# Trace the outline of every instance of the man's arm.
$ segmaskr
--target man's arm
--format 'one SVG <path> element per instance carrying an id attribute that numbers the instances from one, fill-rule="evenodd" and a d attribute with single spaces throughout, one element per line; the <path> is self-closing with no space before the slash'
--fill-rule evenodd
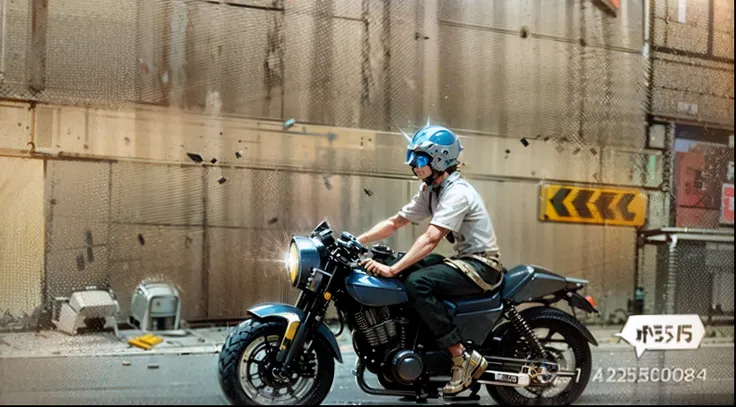
<path id="1" fill-rule="evenodd" d="M 410 223 L 407 219 L 398 214 L 377 224 L 368 231 L 364 233 L 357 238 L 361 245 L 366 246 L 372 242 L 388 238 L 394 234 L 400 228 Z"/>
<path id="2" fill-rule="evenodd" d="M 390 267 L 391 272 L 394 276 L 397 275 L 407 268 L 431 254 L 449 231 L 448 229 L 437 226 L 433 224 L 430 224 L 426 232 L 419 236 L 408 251 L 400 260 Z"/>
<path id="3" fill-rule="evenodd" d="M 421 190 L 413 197 L 411 201 L 407 204 L 394 216 L 384 221 L 377 224 L 367 232 L 359 236 L 358 240 L 362 245 L 366 245 L 372 242 L 390 237 L 400 228 L 407 225 L 411 222 L 419 223 L 425 218 L 430 216 L 429 206 L 423 196 Z"/>

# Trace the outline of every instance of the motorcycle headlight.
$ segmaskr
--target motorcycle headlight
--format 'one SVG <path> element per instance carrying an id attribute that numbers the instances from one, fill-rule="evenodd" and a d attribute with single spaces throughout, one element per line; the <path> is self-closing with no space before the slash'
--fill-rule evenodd
<path id="1" fill-rule="evenodd" d="M 287 257 L 286 268 L 293 286 L 300 289 L 306 287 L 308 279 L 314 267 L 320 267 L 321 260 L 317 246 L 310 238 L 295 235 L 292 239 Z"/>

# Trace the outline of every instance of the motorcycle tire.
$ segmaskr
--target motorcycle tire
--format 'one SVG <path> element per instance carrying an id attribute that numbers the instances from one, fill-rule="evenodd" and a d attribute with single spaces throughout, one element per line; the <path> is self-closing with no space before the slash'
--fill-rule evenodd
<path id="1" fill-rule="evenodd" d="M 218 363 L 218 376 L 221 389 L 230 403 L 234 405 L 265 405 L 251 398 L 244 390 L 241 385 L 239 371 L 241 359 L 248 346 L 260 338 L 270 338 L 277 336 L 280 343 L 286 328 L 286 324 L 280 321 L 249 320 L 245 323 L 239 325 L 227 338 L 219 354 Z M 291 405 L 318 405 L 324 401 L 331 389 L 334 379 L 335 361 L 325 340 L 318 336 L 314 340 L 314 347 L 319 368 L 315 373 L 316 377 L 307 395 L 297 401 L 287 403 Z"/>
<path id="2" fill-rule="evenodd" d="M 592 359 L 588 340 L 578 331 L 577 326 L 581 325 L 573 316 L 558 309 L 543 307 L 528 309 L 523 316 L 532 330 L 536 328 L 550 328 L 563 335 L 575 355 L 576 367 L 581 369 L 577 381 L 573 381 L 559 394 L 549 398 L 529 398 L 521 394 L 513 387 L 486 385 L 486 389 L 490 396 L 498 403 L 502 405 L 528 405 L 532 404 L 553 405 L 568 405 L 576 401 L 586 388 L 592 371 Z M 503 339 L 503 344 L 508 344 L 502 356 L 513 357 L 510 353 L 520 336 L 515 329 L 510 329 Z"/>

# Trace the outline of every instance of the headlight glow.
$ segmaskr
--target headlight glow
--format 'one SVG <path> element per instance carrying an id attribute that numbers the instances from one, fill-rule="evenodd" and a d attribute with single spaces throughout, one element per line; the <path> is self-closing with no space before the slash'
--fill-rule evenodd
<path id="1" fill-rule="evenodd" d="M 299 252 L 297 247 L 295 243 L 291 243 L 289 251 L 287 261 L 287 268 L 292 284 L 296 284 L 299 273 L 300 264 L 299 259 Z"/>
<path id="2" fill-rule="evenodd" d="M 317 244 L 309 238 L 301 236 L 294 236 L 285 257 L 285 268 L 289 276 L 289 278 L 293 286 L 300 289 L 304 289 L 307 285 L 308 279 L 312 272 L 313 268 L 320 267 L 321 259 Z"/>

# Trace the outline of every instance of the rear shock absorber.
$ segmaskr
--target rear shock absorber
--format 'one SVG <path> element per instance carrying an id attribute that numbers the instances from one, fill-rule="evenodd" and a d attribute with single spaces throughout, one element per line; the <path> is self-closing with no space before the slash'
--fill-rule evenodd
<path id="1" fill-rule="evenodd" d="M 518 333 L 523 337 L 527 339 L 527 343 L 531 345 L 532 349 L 540 359 L 544 359 L 545 355 L 544 349 L 536 336 L 533 332 L 527 321 L 523 319 L 516 309 L 513 304 L 507 304 L 507 317 L 511 322 Z"/>

